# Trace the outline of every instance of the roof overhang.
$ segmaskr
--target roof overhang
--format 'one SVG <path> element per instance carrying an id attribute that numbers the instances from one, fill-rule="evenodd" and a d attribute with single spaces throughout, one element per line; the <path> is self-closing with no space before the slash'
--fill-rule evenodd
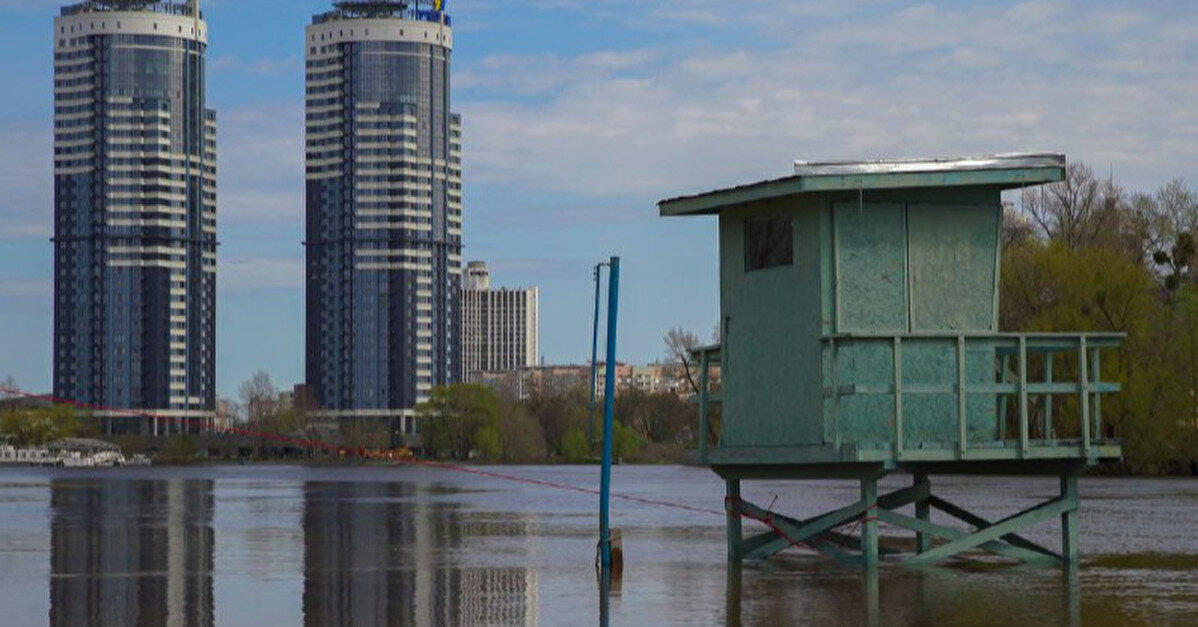
<path id="1" fill-rule="evenodd" d="M 795 161 L 795 175 L 692 195 L 663 200 L 657 204 L 661 216 L 706 215 L 717 214 L 723 208 L 758 201 L 810 193 L 869 190 L 974 186 L 1000 187 L 1004 189 L 1037 185 L 1065 180 L 1066 156 L 1061 153 L 1015 153 L 979 157 L 811 162 Z"/>

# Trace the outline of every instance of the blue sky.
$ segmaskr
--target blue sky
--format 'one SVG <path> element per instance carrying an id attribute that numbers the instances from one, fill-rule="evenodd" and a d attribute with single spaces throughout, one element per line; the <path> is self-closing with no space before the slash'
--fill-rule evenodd
<path id="1" fill-rule="evenodd" d="M 707 0 L 450 0 L 455 26 L 453 107 L 464 116 L 465 258 L 487 260 L 498 285 L 539 285 L 542 293 L 542 353 L 548 362 L 582 362 L 589 356 L 590 264 L 615 253 L 624 257 L 620 359 L 645 363 L 661 356 L 664 331 L 679 324 L 706 338 L 718 316 L 714 220 L 656 218 L 654 203 L 661 198 L 787 174 L 792 160 L 1062 150 L 1135 190 L 1152 190 L 1177 177 L 1198 182 L 1198 2 L 1150 1 L 909 2 L 901 0 L 799 0 L 740 4 Z M 227 396 L 256 369 L 265 368 L 282 386 L 301 381 L 303 370 L 302 218 L 303 214 L 303 26 L 331 2 L 307 0 L 207 0 L 204 4 L 211 30 L 209 100 L 219 115 L 220 266 L 218 312 L 218 389 Z M 0 0 L 0 214 L 0 378 L 12 374 L 24 388 L 47 390 L 51 371 L 51 22 L 59 1 Z"/>

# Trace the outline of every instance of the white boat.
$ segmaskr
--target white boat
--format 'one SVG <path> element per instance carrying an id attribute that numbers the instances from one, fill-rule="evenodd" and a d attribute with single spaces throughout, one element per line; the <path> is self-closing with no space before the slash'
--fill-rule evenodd
<path id="1" fill-rule="evenodd" d="M 0 445 L 0 465 L 43 466 L 51 466 L 80 468 L 125 466 L 128 462 L 117 445 L 97 440 L 83 439 L 66 439 L 53 442 L 44 447 L 16 447 L 9 445 Z M 140 459 L 133 463 L 139 465 L 148 465 L 148 459 L 143 456 L 134 456 Z"/>
<path id="2" fill-rule="evenodd" d="M 51 460 L 50 452 L 44 448 L 19 448 L 8 445 L 0 446 L 0 465 L 47 465 Z"/>

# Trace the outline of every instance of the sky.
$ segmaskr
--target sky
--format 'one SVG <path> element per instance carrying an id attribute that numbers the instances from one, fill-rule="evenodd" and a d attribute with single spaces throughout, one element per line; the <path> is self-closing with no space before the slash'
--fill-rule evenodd
<path id="1" fill-rule="evenodd" d="M 593 263 L 618 254 L 622 259 L 619 359 L 641 364 L 663 357 L 665 331 L 679 325 L 707 338 L 719 316 L 715 219 L 658 217 L 655 204 L 660 199 L 789 174 L 794 160 L 928 156 L 1058 150 L 1136 191 L 1153 191 L 1175 178 L 1198 181 L 1198 4 L 1191 0 L 1057 1 L 760 0 L 742 4 L 709 0 L 450 0 L 454 29 L 452 107 L 463 116 L 464 260 L 486 260 L 496 285 L 541 287 L 541 353 L 546 363 L 581 363 L 589 359 Z M 218 113 L 218 392 L 229 397 L 255 370 L 264 369 L 283 387 L 303 378 L 303 30 L 312 15 L 330 7 L 330 0 L 206 0 L 203 4 L 210 29 L 208 100 Z M 60 1 L 0 0 L 0 324 L 0 380 L 11 374 L 23 388 L 43 392 L 51 388 L 52 22 Z"/>

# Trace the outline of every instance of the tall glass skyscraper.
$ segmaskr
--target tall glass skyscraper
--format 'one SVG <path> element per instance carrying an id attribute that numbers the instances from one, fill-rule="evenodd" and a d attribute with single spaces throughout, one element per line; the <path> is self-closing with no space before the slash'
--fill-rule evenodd
<path id="1" fill-rule="evenodd" d="M 453 32 L 441 1 L 338 2 L 333 10 L 316 16 L 306 31 L 307 222 L 306 227 L 307 298 L 306 376 L 308 391 L 328 418 L 384 421 L 393 434 L 413 434 L 414 406 L 427 399 L 433 386 L 460 379 L 461 217 L 460 120 L 450 112 L 450 60 Z"/>
<path id="2" fill-rule="evenodd" d="M 215 416 L 216 130 L 214 112 L 205 108 L 205 54 L 208 31 L 196 1 L 91 0 L 64 7 L 54 26 L 55 185 L 54 238 L 54 387 L 56 396 L 107 408 L 139 410 L 161 418 L 131 418 L 119 412 L 99 410 L 105 432 L 156 435 L 198 430 Z"/>

